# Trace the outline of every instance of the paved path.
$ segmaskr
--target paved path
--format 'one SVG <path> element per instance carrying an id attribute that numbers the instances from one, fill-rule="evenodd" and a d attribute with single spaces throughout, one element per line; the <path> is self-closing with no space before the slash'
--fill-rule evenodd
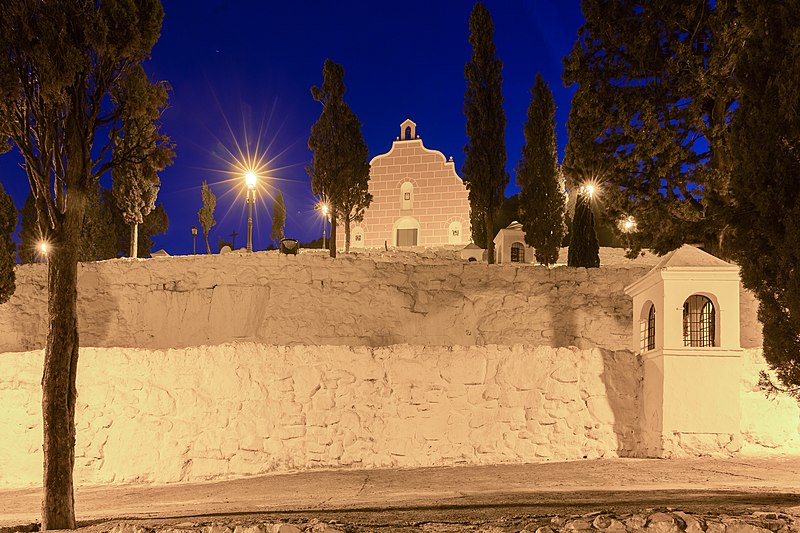
<path id="1" fill-rule="evenodd" d="M 800 515 L 800 458 L 741 458 L 724 460 L 703 458 L 682 460 L 617 459 L 538 464 L 431 468 L 399 470 L 356 470 L 316 471 L 268 475 L 228 481 L 163 485 L 113 485 L 102 487 L 79 487 L 76 491 L 76 512 L 79 522 L 125 518 L 163 519 L 178 522 L 189 517 L 249 514 L 335 516 L 391 515 L 408 519 L 445 515 L 449 517 L 479 513 L 573 514 L 603 510 L 625 511 L 646 507 L 674 507 L 697 512 L 720 510 L 747 512 L 758 510 L 791 510 Z M 26 524 L 39 520 L 41 489 L 0 490 L 0 526 Z"/>

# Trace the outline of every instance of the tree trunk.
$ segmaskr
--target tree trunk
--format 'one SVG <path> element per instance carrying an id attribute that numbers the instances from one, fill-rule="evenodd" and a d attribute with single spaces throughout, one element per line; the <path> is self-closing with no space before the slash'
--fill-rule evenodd
<path id="1" fill-rule="evenodd" d="M 493 231 L 493 219 L 494 217 L 493 210 L 490 208 L 486 210 L 484 217 L 486 232 L 486 237 L 487 259 L 488 264 L 495 264 L 494 252 L 495 252 L 493 238 L 494 238 Z"/>
<path id="2" fill-rule="evenodd" d="M 132 223 L 131 226 L 130 254 L 130 258 L 138 258 L 138 223 Z"/>
<path id="3" fill-rule="evenodd" d="M 52 233 L 53 251 L 48 258 L 48 308 L 49 324 L 45 351 L 42 384 L 43 442 L 44 460 L 42 514 L 42 530 L 61 529 L 72 529 L 76 527 L 74 510 L 73 481 L 75 430 L 76 379 L 79 349 L 77 306 L 77 272 L 79 243 L 85 206 L 85 192 L 73 187 L 65 199 L 67 204 L 64 217 Z"/>
<path id="4" fill-rule="evenodd" d="M 336 239 L 337 219 L 335 210 L 334 209 L 331 215 L 331 228 L 330 239 L 328 244 L 330 253 L 330 257 L 336 258 Z"/>
<path id="5" fill-rule="evenodd" d="M 208 232 L 204 232 L 205 243 L 207 251 L 207 254 L 211 254 L 211 250 L 208 238 Z"/>
<path id="6" fill-rule="evenodd" d="M 350 220 L 349 216 L 345 217 L 344 221 L 345 227 L 345 251 L 348 255 L 349 254 L 350 250 Z"/>

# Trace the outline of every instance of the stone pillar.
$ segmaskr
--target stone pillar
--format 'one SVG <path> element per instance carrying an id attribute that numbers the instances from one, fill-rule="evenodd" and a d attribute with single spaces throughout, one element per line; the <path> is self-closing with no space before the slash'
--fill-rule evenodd
<path id="1" fill-rule="evenodd" d="M 734 453 L 740 448 L 740 411 L 739 400 L 740 358 L 741 354 L 739 328 L 739 269 L 688 244 L 667 255 L 645 276 L 624 289 L 633 298 L 632 349 L 640 354 L 643 365 L 643 380 L 641 393 L 640 438 L 641 454 L 650 457 L 668 457 L 707 454 L 722 456 Z"/>

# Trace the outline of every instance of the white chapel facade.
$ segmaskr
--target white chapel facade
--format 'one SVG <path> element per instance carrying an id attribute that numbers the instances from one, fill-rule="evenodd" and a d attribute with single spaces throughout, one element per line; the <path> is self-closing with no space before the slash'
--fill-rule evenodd
<path id="1" fill-rule="evenodd" d="M 393 143 L 389 152 L 375 157 L 371 160 L 369 191 L 373 197 L 371 205 L 365 212 L 363 221 L 354 223 L 351 228 L 351 248 L 400 247 L 422 246 L 437 247 L 450 245 L 463 246 L 471 241 L 469 218 L 470 211 L 467 188 L 456 172 L 452 157 L 448 161 L 441 152 L 426 148 L 416 132 L 416 124 L 408 118 L 400 126 L 400 135 Z M 337 233 L 337 246 L 344 247 L 344 229 Z"/>

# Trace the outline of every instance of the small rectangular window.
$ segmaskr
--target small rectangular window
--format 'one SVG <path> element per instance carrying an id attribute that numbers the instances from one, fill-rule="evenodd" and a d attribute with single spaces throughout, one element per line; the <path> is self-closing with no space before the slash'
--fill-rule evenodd
<path id="1" fill-rule="evenodd" d="M 458 229 L 454 229 L 452 232 L 452 234 L 454 237 L 458 237 L 459 235 L 459 231 Z"/>
<path id="2" fill-rule="evenodd" d="M 397 246 L 416 246 L 417 242 L 418 230 L 416 229 L 397 229 Z"/>
<path id="3" fill-rule="evenodd" d="M 404 200 L 406 201 L 410 201 L 411 197 L 411 193 L 409 192 L 405 192 L 404 195 Z"/>
<path id="4" fill-rule="evenodd" d="M 358 234 L 356 235 L 355 236 L 355 241 L 361 241 L 361 237 L 363 237 L 359 234 Z"/>

